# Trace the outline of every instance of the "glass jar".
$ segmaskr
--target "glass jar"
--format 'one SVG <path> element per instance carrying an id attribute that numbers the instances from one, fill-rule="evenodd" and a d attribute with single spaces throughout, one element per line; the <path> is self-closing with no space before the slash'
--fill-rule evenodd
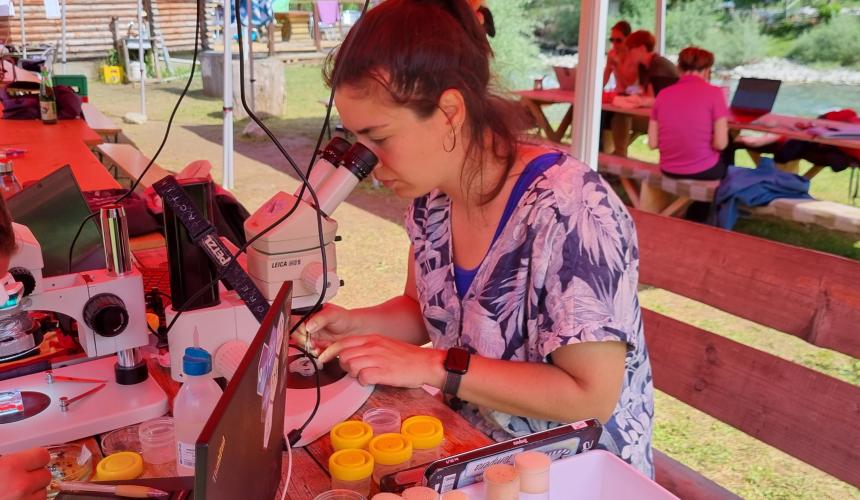
<path id="1" fill-rule="evenodd" d="M 374 430 L 370 425 L 364 422 L 356 420 L 348 420 L 335 425 L 330 432 L 331 443 L 334 450 L 336 451 L 348 449 L 366 449 L 368 444 L 374 435 Z"/>
<path id="2" fill-rule="evenodd" d="M 368 446 L 368 450 L 374 458 L 373 480 L 378 484 L 381 478 L 386 475 L 408 468 L 412 457 L 413 451 L 411 440 L 408 438 L 398 433 L 387 433 L 375 437 L 371 440 Z"/>
<path id="3" fill-rule="evenodd" d="M 52 486 L 58 481 L 86 481 L 90 480 L 93 474 L 93 468 L 92 453 L 81 444 L 73 443 L 69 444 L 47 447 L 50 456 L 50 460 L 47 468 L 50 472 L 52 477 Z M 49 486 L 47 496 L 51 498 L 55 497 L 59 491 Z"/>
<path id="4" fill-rule="evenodd" d="M 411 462 L 411 466 L 422 465 L 438 460 L 441 455 L 442 443 L 444 439 L 444 428 L 441 420 L 435 417 L 423 415 L 418 415 L 408 418 L 404 421 L 401 427 L 401 433 L 412 441 L 413 449 L 413 456 Z"/>
<path id="5" fill-rule="evenodd" d="M 380 407 L 370 409 L 364 412 L 362 416 L 362 420 L 373 428 L 373 435 L 379 435 L 389 433 L 399 433 L 401 428 L 401 417 L 399 411 L 391 408 Z"/>
<path id="6" fill-rule="evenodd" d="M 370 494 L 371 478 L 374 467 L 374 458 L 368 451 L 357 449 L 343 449 L 332 454 L 329 459 L 329 472 L 331 476 L 331 486 L 333 490 L 344 489 L 355 491 L 366 496 Z"/>
<path id="7" fill-rule="evenodd" d="M 139 424 L 133 425 L 113 430 L 101 436 L 101 448 L 104 455 L 107 456 L 122 451 L 130 451 L 139 453 L 142 451 L 141 444 L 139 437 Z"/>
<path id="8" fill-rule="evenodd" d="M 174 429 L 173 419 L 169 417 L 161 417 L 144 422 L 139 425 L 138 432 L 143 458 L 146 463 L 155 465 L 175 462 Z"/>

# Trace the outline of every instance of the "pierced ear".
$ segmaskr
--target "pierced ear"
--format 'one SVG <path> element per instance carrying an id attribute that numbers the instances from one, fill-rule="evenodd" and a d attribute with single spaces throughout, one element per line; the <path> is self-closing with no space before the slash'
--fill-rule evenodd
<path id="1" fill-rule="evenodd" d="M 444 91 L 440 96 L 438 106 L 444 115 L 448 123 L 452 126 L 460 127 L 465 120 L 466 112 L 465 99 L 459 90 L 451 88 Z"/>

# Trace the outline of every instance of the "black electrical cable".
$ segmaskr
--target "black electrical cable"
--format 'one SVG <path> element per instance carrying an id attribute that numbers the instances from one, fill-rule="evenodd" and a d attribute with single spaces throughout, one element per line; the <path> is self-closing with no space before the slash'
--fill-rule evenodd
<path id="1" fill-rule="evenodd" d="M 294 446 L 301 438 L 301 434 L 313 419 L 317 412 L 321 403 L 321 389 L 320 368 L 317 364 L 316 358 L 309 352 L 303 348 L 295 344 L 289 344 L 289 347 L 293 348 L 299 351 L 310 360 L 314 368 L 315 381 L 316 397 L 314 406 L 309 416 L 301 426 L 288 432 L 288 439 L 290 446 Z"/>
<path id="2" fill-rule="evenodd" d="M 312 170 L 328 125 L 334 96 L 334 88 L 331 89 L 327 106 L 325 119 L 307 169 L 306 174 L 302 174 L 301 170 L 289 154 L 271 132 L 248 106 L 245 98 L 244 57 L 241 29 L 237 29 L 237 36 L 239 45 L 240 95 L 242 104 L 249 116 L 269 137 L 296 172 L 302 182 L 302 186 L 294 204 L 286 214 L 265 228 L 239 248 L 214 279 L 197 291 L 182 304 L 174 306 L 176 314 L 166 328 L 165 335 L 170 331 L 187 306 L 191 304 L 211 287 L 224 278 L 227 270 L 236 260 L 241 253 L 245 252 L 250 245 L 262 236 L 276 227 L 290 216 L 297 209 L 305 189 L 311 194 L 315 207 L 319 205 L 315 192 L 307 180 Z M 315 305 L 293 325 L 290 331 L 291 334 L 310 317 L 312 313 L 318 310 L 324 299 L 328 281 L 324 279 L 322 292 Z M 323 269 L 327 269 L 327 261 L 324 249 L 324 241 L 321 224 L 321 212 L 316 208 Z M 370 1 L 366 0 L 362 12 L 362 17 L 369 6 Z M 235 0 L 238 6 L 240 0 Z"/>
<path id="3" fill-rule="evenodd" d="M 133 193 L 161 153 L 167 142 L 171 129 L 174 118 L 194 79 L 198 54 L 200 23 L 199 21 L 202 16 L 202 10 L 203 0 L 197 0 L 196 5 L 195 40 L 191 68 L 191 72 L 185 86 L 176 103 L 170 115 L 162 141 L 152 158 L 138 178 L 134 182 L 127 192 L 114 201 L 115 204 L 119 204 Z M 94 213 L 88 216 L 82 221 L 70 246 L 69 251 L 69 273 L 72 273 L 72 263 L 74 246 L 83 229 L 88 221 L 98 214 Z M 143 29 L 139 25 L 138 30 Z"/>

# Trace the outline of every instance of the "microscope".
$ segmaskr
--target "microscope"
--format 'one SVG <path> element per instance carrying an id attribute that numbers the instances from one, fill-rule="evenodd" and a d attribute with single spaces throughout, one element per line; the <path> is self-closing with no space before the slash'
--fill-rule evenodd
<path id="1" fill-rule="evenodd" d="M 361 180 L 368 176 L 378 161 L 374 154 L 360 142 L 352 145 L 342 138 L 334 138 L 323 150 L 308 179 L 316 194 L 319 205 L 315 206 L 308 190 L 297 189 L 293 194 L 278 192 L 245 221 L 244 228 L 247 239 L 251 240 L 287 214 L 286 219 L 254 241 L 247 251 L 247 274 L 268 301 L 273 301 L 283 281 L 293 281 L 293 315 L 302 315 L 318 302 L 325 286 L 324 302 L 332 299 L 342 284 L 336 272 L 337 221 L 329 217 Z M 172 378 L 183 382 L 182 355 L 186 348 L 196 345 L 205 349 L 213 355 L 213 376 L 231 378 L 260 324 L 235 292 L 221 288 L 219 292 L 220 304 L 183 312 L 168 334 Z M 303 446 L 325 433 L 335 424 L 355 412 L 369 396 L 374 388 L 362 386 L 353 378 L 346 375 L 335 362 L 319 367 L 322 383 L 320 408 L 304 432 L 297 446 Z M 288 400 L 285 416 L 285 433 L 299 427 L 311 413 L 316 400 L 316 381 L 312 372 L 302 375 L 291 372 L 288 378 Z M 165 316 L 169 325 L 178 312 L 168 306 Z M 318 210 L 322 216 L 322 248 L 318 221 Z M 290 359 L 302 358 L 301 354 L 294 350 Z M 324 268 L 321 254 L 323 250 L 327 256 Z"/>
<path id="2" fill-rule="evenodd" d="M 42 273 L 43 261 L 40 244 L 27 227 L 13 223 L 18 250 L 10 259 L 10 272 L 1 280 L 6 299 L 0 310 L 0 356 L 4 359 L 20 359 L 37 352 L 42 341 L 40 328 L 29 319 L 29 312 L 42 311 L 62 314 L 74 320 L 77 326 L 77 338 L 86 356 L 60 368 L 0 381 L 0 397 L 5 403 L 16 402 L 20 411 L 0 412 L 0 453 L 64 442 L 89 436 L 163 415 L 167 410 L 167 397 L 156 381 L 149 377 L 146 362 L 142 360 L 138 348 L 149 344 L 141 273 L 131 265 L 124 207 L 113 205 L 101 208 L 101 220 L 107 268 L 46 278 Z"/>

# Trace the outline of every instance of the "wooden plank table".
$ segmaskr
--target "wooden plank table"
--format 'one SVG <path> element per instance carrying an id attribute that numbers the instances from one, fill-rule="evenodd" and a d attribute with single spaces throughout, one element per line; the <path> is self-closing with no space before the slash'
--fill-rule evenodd
<path id="1" fill-rule="evenodd" d="M 22 186 L 40 180 L 51 173 L 67 164 L 71 166 L 72 171 L 80 187 L 84 191 L 119 188 L 119 184 L 110 174 L 92 152 L 86 144 L 73 139 L 62 139 L 50 143 L 40 142 L 19 142 L 1 145 L 0 147 L 13 147 L 27 149 L 26 153 L 21 157 L 13 159 L 13 169 L 15 174 Z"/>
<path id="2" fill-rule="evenodd" d="M 366 410 L 378 407 L 387 407 L 397 409 L 403 419 L 418 414 L 435 416 L 441 420 L 445 429 L 445 440 L 443 444 L 443 457 L 484 446 L 492 442 L 488 437 L 473 427 L 437 397 L 432 396 L 422 389 L 405 389 L 377 386 L 369 399 L 351 418 L 359 419 Z M 329 436 L 325 435 L 303 448 L 297 448 L 292 451 L 292 470 L 287 499 L 296 500 L 311 500 L 324 491 L 330 489 L 330 478 L 327 471 L 328 459 L 332 452 Z M 172 409 L 172 400 L 181 385 L 172 379 L 168 370 L 159 366 L 151 358 L 148 362 L 151 376 L 166 390 Z M 287 474 L 288 456 L 285 451 L 283 458 L 282 482 Z M 374 484 L 371 494 L 379 492 Z M 289 402 L 289 387 L 286 398 Z M 280 490 L 276 497 L 280 498 Z"/>
<path id="3" fill-rule="evenodd" d="M 106 116 L 91 103 L 85 101 L 82 105 L 82 110 L 85 120 L 89 127 L 102 137 L 112 139 L 113 144 L 118 142 L 118 136 L 121 131 L 120 127 L 116 125 L 114 121 Z"/>
<path id="4" fill-rule="evenodd" d="M 729 128 L 734 131 L 748 130 L 776 134 L 792 139 L 839 147 L 860 149 L 860 139 L 844 139 L 811 135 L 807 130 L 806 124 L 818 126 L 845 127 L 845 123 L 828 120 L 800 117 L 769 113 L 751 121 L 734 114 L 729 116 Z M 543 90 L 521 90 L 515 92 L 534 117 L 539 127 L 550 140 L 560 143 L 571 123 L 575 95 L 575 91 L 556 89 L 545 89 Z M 544 113 L 543 107 L 554 104 L 565 104 L 569 106 L 558 127 L 553 127 Z M 602 110 L 642 117 L 650 117 L 651 107 L 632 108 L 616 106 L 612 104 L 602 104 Z"/>
<path id="5" fill-rule="evenodd" d="M 5 146 L 23 143 L 53 145 L 76 140 L 88 146 L 95 146 L 103 142 L 102 137 L 88 126 L 84 119 L 58 120 L 58 124 L 50 125 L 45 125 L 39 120 L 16 120 L 0 119 L 0 146 Z"/>

